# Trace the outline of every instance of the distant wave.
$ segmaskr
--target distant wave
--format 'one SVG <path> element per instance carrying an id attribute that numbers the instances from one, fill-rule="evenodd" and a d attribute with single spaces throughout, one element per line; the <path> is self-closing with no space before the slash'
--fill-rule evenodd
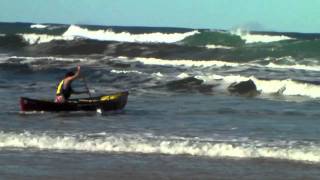
<path id="1" fill-rule="evenodd" d="M 47 25 L 37 24 L 33 24 L 29 27 L 31 28 L 40 29 L 44 29 L 48 27 Z"/>
<path id="2" fill-rule="evenodd" d="M 319 146 L 306 142 L 284 142 L 280 142 L 246 141 L 241 140 L 225 141 L 217 139 L 210 139 L 175 137 L 170 137 L 147 135 L 125 134 L 115 134 L 101 133 L 94 135 L 87 134 L 71 135 L 52 135 L 44 133 L 37 134 L 28 132 L 20 133 L 12 133 L 0 132 L 0 148 L 14 148 L 15 150 L 29 148 L 40 150 L 69 151 L 104 152 L 132 153 L 155 154 L 182 155 L 200 156 L 204 157 L 221 158 L 268 158 L 286 160 L 308 162 L 320 162 Z"/>
<path id="3" fill-rule="evenodd" d="M 272 42 L 288 40 L 292 40 L 294 38 L 287 37 L 289 36 L 281 35 L 266 35 L 256 34 L 252 34 L 249 32 L 244 31 L 240 29 L 238 29 L 234 31 L 231 31 L 231 35 L 232 34 L 239 36 L 247 43 L 268 43 Z"/>
<path id="4" fill-rule="evenodd" d="M 283 40 L 266 43 L 252 43 L 246 44 L 244 40 L 238 35 L 233 35 L 229 32 L 211 31 L 206 31 L 202 30 L 177 33 L 172 33 L 156 32 L 148 33 L 140 32 L 136 34 L 123 31 L 103 30 L 95 30 L 83 28 L 79 26 L 70 26 L 67 30 L 66 26 L 63 34 L 55 35 L 60 33 L 49 30 L 34 30 L 30 28 L 26 32 L 31 31 L 35 33 L 28 33 L 6 34 L 0 36 L 0 52 L 18 51 L 33 56 L 73 55 L 85 55 L 98 54 L 116 57 L 120 56 L 154 58 L 176 60 L 199 60 L 208 61 L 217 59 L 229 62 L 248 62 L 270 58 L 275 60 L 280 63 L 269 62 L 278 65 L 303 65 L 298 68 L 307 68 L 311 66 L 318 66 L 319 63 L 311 64 L 301 63 L 308 59 L 315 59 L 320 63 L 320 54 L 319 50 L 320 44 L 320 39 L 314 39 L 310 40 L 310 37 L 306 35 L 306 39 L 296 39 L 292 38 L 288 41 Z M 294 64 L 290 63 L 286 64 L 276 60 L 283 57 L 291 57 L 297 61 Z M 280 37 L 281 35 L 275 35 L 266 33 L 262 36 L 269 37 Z M 62 27 L 57 31 L 62 31 Z M 260 34 L 250 34 L 253 36 Z M 50 34 L 45 33 L 50 31 Z"/>
<path id="5" fill-rule="evenodd" d="M 91 54 L 104 53 L 105 55 L 116 56 L 147 57 L 152 57 L 166 59 L 185 59 L 204 60 L 219 59 L 227 61 L 232 60 L 242 62 L 268 58 L 278 58 L 290 56 L 297 60 L 308 58 L 320 59 L 320 53 L 318 49 L 320 44 L 320 40 L 303 40 L 286 42 L 284 41 L 276 42 L 269 44 L 261 44 L 239 47 L 216 45 L 216 48 L 199 47 L 180 44 L 162 43 L 147 43 L 127 42 L 107 41 L 103 41 L 84 39 L 77 39 L 80 37 L 43 35 L 25 34 L 22 35 L 23 42 L 20 37 L 15 37 L 17 42 L 14 42 L 14 38 L 0 37 L 0 48 L 2 43 L 8 44 L 21 44 L 16 47 L 25 46 L 23 40 L 38 47 L 31 50 L 37 55 L 41 49 L 41 53 L 45 53 L 49 54 L 53 53 L 57 55 L 61 54 L 65 55 L 70 54 Z"/>
<path id="6" fill-rule="evenodd" d="M 272 60 L 267 59 L 265 60 L 250 62 L 245 63 L 229 62 L 221 60 L 174 60 L 164 59 L 139 57 L 135 58 L 129 58 L 124 56 L 120 56 L 122 57 L 115 58 L 121 61 L 131 62 L 135 61 L 140 62 L 146 65 L 151 65 L 170 66 L 177 67 L 175 66 L 196 67 L 204 68 L 209 67 L 238 67 L 242 66 L 249 67 L 258 67 L 262 68 L 264 67 L 272 69 L 294 69 L 299 70 L 316 71 L 320 71 L 320 62 L 317 61 L 310 65 L 302 64 L 294 60 L 292 64 L 278 64 L 277 60 L 281 61 L 282 59 L 291 57 L 283 57 Z M 63 57 L 45 56 L 36 57 L 20 56 L 5 56 L 1 59 L 3 63 L 9 60 L 18 59 L 24 59 L 23 63 L 24 62 L 28 61 L 32 62 L 44 60 L 45 59 L 53 61 L 61 61 L 72 62 L 76 61 L 85 62 L 90 60 L 87 58 L 77 58 L 73 57 L 67 58 L 68 57 L 61 58 Z M 122 71 L 116 71 L 116 69 L 114 73 L 125 73 Z M 139 73 L 134 71 L 125 71 L 128 72 L 134 72 Z"/>
<path id="7" fill-rule="evenodd" d="M 280 62 L 276 62 L 282 60 L 280 59 L 291 58 L 289 57 L 285 57 L 277 58 L 273 60 L 265 60 L 249 62 L 244 63 L 238 62 L 227 61 L 219 60 L 204 60 L 206 61 L 200 60 L 171 60 L 167 59 L 149 58 L 145 58 L 141 57 L 139 58 L 135 58 L 132 60 L 140 62 L 147 65 L 155 65 L 176 66 L 197 67 L 230 67 L 247 66 L 256 67 L 266 67 L 274 69 L 292 69 L 303 70 L 320 71 L 320 62 L 318 61 L 317 61 L 313 64 L 309 65 L 303 64 L 299 64 L 299 61 L 293 60 L 292 64 L 275 64 L 278 63 L 282 63 Z"/>
<path id="8" fill-rule="evenodd" d="M 78 27 L 80 26 L 71 25 L 67 31 L 62 35 L 65 37 L 78 37 L 92 39 L 97 40 L 110 41 L 131 42 L 135 42 L 156 43 L 173 43 L 181 40 L 188 36 L 191 36 L 197 33 L 199 32 L 197 31 L 193 31 L 185 33 L 160 33 L 162 32 L 154 33 L 136 34 L 132 34 L 127 32 L 115 33 L 114 31 L 110 30 L 96 30 L 98 31 L 91 30 L 84 28 Z"/>
<path id="9" fill-rule="evenodd" d="M 183 33 L 163 33 L 159 32 L 155 33 L 135 34 L 132 34 L 128 32 L 121 32 L 117 33 L 111 30 L 91 30 L 78 26 L 72 25 L 61 35 L 50 35 L 30 33 L 31 34 L 21 34 L 30 44 L 50 42 L 50 41 L 59 39 L 60 40 L 72 40 L 75 38 L 81 38 L 105 41 L 133 42 L 150 43 L 175 43 L 181 41 L 188 45 L 199 46 L 208 46 L 213 45 L 224 47 L 235 47 L 239 46 L 243 44 L 243 42 L 248 43 L 255 43 L 260 42 L 267 43 L 293 39 L 284 35 L 276 36 L 266 35 L 262 35 L 246 33 L 240 31 L 236 31 L 231 33 L 221 32 L 204 32 L 194 31 Z M 41 29 L 47 26 L 36 25 L 32 25 L 33 28 Z M 40 42 L 35 40 L 40 39 Z"/>
<path id="10" fill-rule="evenodd" d="M 73 40 L 77 38 L 89 39 L 103 41 L 110 41 L 129 42 L 152 43 L 172 43 L 177 42 L 183 39 L 188 36 L 191 36 L 199 32 L 193 31 L 185 33 L 160 33 L 162 32 L 154 33 L 136 34 L 132 34 L 127 32 L 123 32 L 117 33 L 111 30 L 90 30 L 73 25 L 71 25 L 66 32 L 61 35 L 56 35 L 38 34 L 32 33 L 24 34 L 20 34 L 24 39 L 26 41 L 30 44 L 35 44 L 46 43 L 50 42 L 54 40 Z"/>
<path id="11" fill-rule="evenodd" d="M 233 47 L 218 45 L 211 44 L 204 46 L 209 49 L 232 49 Z"/>
<path id="12" fill-rule="evenodd" d="M 224 47 L 238 47 L 244 45 L 244 41 L 239 37 L 241 36 L 231 34 L 227 32 L 211 31 L 203 31 L 200 33 L 198 33 L 191 36 L 189 36 L 183 39 L 181 42 L 186 45 L 193 46 L 205 46 L 214 45 Z"/>

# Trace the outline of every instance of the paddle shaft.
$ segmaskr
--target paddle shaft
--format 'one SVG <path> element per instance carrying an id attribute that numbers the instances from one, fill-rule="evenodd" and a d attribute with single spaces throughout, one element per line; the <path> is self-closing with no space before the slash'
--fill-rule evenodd
<path id="1" fill-rule="evenodd" d="M 92 97 L 92 96 L 88 87 L 85 77 L 82 77 L 85 87 L 91 100 L 93 100 Z"/>
<path id="2" fill-rule="evenodd" d="M 94 101 L 94 99 L 93 99 L 87 84 L 85 77 L 83 77 L 83 81 L 86 89 L 90 98 L 93 103 Z M 96 111 L 100 114 L 102 114 L 101 108 L 97 105 L 96 109 L 97 107 Z"/>

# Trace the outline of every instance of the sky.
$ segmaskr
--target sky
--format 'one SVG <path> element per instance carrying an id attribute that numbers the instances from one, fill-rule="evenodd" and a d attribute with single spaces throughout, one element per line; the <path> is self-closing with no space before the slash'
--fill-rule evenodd
<path id="1" fill-rule="evenodd" d="M 198 28 L 223 29 L 228 30 L 239 27 L 246 28 L 250 30 L 273 31 L 308 32 L 320 33 L 320 0 L 1 0 L 0 5 L 0 22 L 22 22 L 45 23 L 83 24 L 106 25 L 133 26 L 179 27 Z"/>

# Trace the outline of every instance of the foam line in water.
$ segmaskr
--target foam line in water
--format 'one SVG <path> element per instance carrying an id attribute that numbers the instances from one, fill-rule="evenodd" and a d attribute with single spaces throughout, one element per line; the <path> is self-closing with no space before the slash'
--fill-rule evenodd
<path id="1" fill-rule="evenodd" d="M 19 56 L 8 56 L 10 57 L 5 57 L 2 63 L 4 63 L 9 60 L 16 59 L 23 60 L 19 63 L 24 64 L 28 64 L 36 61 L 47 60 L 55 61 L 72 62 L 76 62 L 78 61 L 83 62 L 87 62 L 90 60 L 86 58 L 69 58 L 55 57 L 51 56 L 37 57 Z"/>
<path id="2" fill-rule="evenodd" d="M 311 66 L 299 64 L 293 65 L 281 65 L 277 64 L 270 62 L 272 63 L 266 64 L 268 65 L 264 66 L 272 69 L 292 69 L 303 70 L 316 71 L 320 71 L 320 66 L 316 65 L 317 66 Z"/>
<path id="3" fill-rule="evenodd" d="M 209 49 L 233 49 L 233 47 L 218 45 L 211 44 L 204 46 Z"/>
<path id="4" fill-rule="evenodd" d="M 147 65 L 154 65 L 173 66 L 177 66 L 196 67 L 208 67 L 213 66 L 220 67 L 227 66 L 232 67 L 236 67 L 240 65 L 239 63 L 226 62 L 222 61 L 214 60 L 209 61 L 197 60 L 169 60 L 153 58 L 135 58 L 134 61 L 137 61 Z"/>
<path id="5" fill-rule="evenodd" d="M 140 74 L 144 74 L 144 73 L 139 71 L 133 70 L 128 70 L 130 71 L 124 70 L 111 70 L 111 73 L 120 74 L 127 74 L 131 73 Z"/>
<path id="6" fill-rule="evenodd" d="M 303 145 L 293 145 L 294 143 L 288 142 L 284 144 L 283 142 L 277 143 L 273 143 L 254 141 L 244 141 L 235 142 L 225 141 L 227 142 L 220 141 L 197 138 L 183 138 L 148 136 L 129 134 L 101 134 L 96 136 L 84 135 L 50 135 L 45 133 L 41 134 L 37 134 L 28 132 L 20 133 L 12 133 L 0 132 L 0 152 L 2 148 L 33 148 L 41 150 L 81 151 L 96 152 L 110 152 L 133 153 L 156 154 L 180 155 L 203 156 L 216 158 L 217 157 L 242 158 L 268 158 L 299 161 L 320 162 L 320 147 L 304 141 Z"/>

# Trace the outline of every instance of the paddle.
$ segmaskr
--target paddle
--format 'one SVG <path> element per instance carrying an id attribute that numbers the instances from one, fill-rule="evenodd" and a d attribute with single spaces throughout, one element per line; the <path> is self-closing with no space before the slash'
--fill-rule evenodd
<path id="1" fill-rule="evenodd" d="M 91 94 L 87 84 L 86 80 L 84 76 L 82 76 L 83 81 L 88 94 L 92 102 L 94 102 L 94 101 Z M 100 107 L 99 108 L 97 104 L 97 107 L 96 112 L 100 114 L 102 114 L 102 111 Z"/>

